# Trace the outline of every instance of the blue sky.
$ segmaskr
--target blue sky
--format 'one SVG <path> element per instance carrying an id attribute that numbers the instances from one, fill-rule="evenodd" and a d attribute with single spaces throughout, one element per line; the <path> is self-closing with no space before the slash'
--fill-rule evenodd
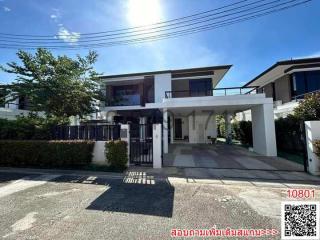
<path id="1" fill-rule="evenodd" d="M 105 74 L 115 74 L 146 71 L 209 66 L 216 65 L 233 64 L 232 68 L 219 85 L 220 87 L 237 86 L 242 85 L 273 64 L 277 61 L 294 58 L 320 56 L 320 0 L 314 0 L 308 4 L 249 21 L 240 23 L 222 28 L 183 37 L 142 44 L 111 47 L 97 49 L 99 56 L 95 69 Z M 237 0 L 174 0 L 92 0 L 88 1 L 70 0 L 45 1 L 41 0 L 0 0 L 0 33 L 46 35 L 53 35 L 61 31 L 69 33 L 82 33 L 103 31 L 136 26 L 145 21 L 152 22 L 163 21 L 219 7 L 223 5 L 235 2 Z M 0 65 L 10 61 L 16 61 L 16 50 L 0 49 Z M 54 54 L 64 54 L 72 56 L 76 54 L 86 55 L 87 50 L 79 50 L 75 51 L 55 51 Z M 13 80 L 15 76 L 0 72 L 0 82 L 5 83 Z"/>

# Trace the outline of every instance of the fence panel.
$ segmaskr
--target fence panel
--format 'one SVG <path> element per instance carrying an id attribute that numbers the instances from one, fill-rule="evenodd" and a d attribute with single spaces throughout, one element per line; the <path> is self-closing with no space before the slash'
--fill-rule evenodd
<path id="1" fill-rule="evenodd" d="M 74 126 L 58 125 L 60 126 L 55 126 L 52 131 L 52 138 L 56 140 L 92 140 L 101 141 L 116 140 L 120 139 L 120 125 L 97 125 L 87 126 L 89 125 L 81 126 Z"/>

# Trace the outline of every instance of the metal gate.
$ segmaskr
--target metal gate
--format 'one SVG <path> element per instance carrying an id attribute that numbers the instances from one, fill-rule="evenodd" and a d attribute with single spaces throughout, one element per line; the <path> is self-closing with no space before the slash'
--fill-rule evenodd
<path id="1" fill-rule="evenodd" d="M 152 124 L 131 124 L 130 127 L 130 163 L 138 165 L 151 164 L 153 163 L 153 147 L 152 128 Z"/>

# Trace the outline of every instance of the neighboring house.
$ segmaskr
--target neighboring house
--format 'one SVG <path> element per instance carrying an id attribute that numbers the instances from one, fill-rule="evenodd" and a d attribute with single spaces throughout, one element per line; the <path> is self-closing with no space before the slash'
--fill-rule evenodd
<path id="1" fill-rule="evenodd" d="M 219 82 L 230 69 L 231 65 L 160 71 L 105 76 L 101 77 L 102 81 L 101 89 L 105 96 L 105 102 L 102 102 L 97 119 L 103 122 L 117 123 L 115 122 L 140 124 L 155 123 L 163 123 L 163 151 L 167 154 L 169 144 L 180 143 L 209 143 L 211 138 L 216 138 L 217 134 L 216 114 L 224 114 L 226 119 L 227 131 L 228 136 L 231 136 L 231 116 L 236 113 L 251 109 L 253 121 L 253 149 L 258 153 L 269 156 L 276 156 L 276 150 L 273 115 L 273 102 L 271 98 L 266 98 L 264 93 L 256 94 L 256 89 L 250 87 L 236 88 L 215 88 Z M 146 129 L 140 129 L 140 136 L 151 133 Z"/>
<path id="2" fill-rule="evenodd" d="M 1 96 L 0 97 L 1 101 L 0 102 L 0 118 L 4 119 L 13 120 L 17 118 L 17 116 L 26 115 L 29 113 L 28 106 L 28 101 L 25 97 L 21 97 L 21 96 L 15 99 L 10 100 L 10 95 L 3 95 Z"/>
<path id="3" fill-rule="evenodd" d="M 305 94 L 313 92 L 320 91 L 320 58 L 303 58 L 305 59 L 287 60 L 278 62 L 246 84 L 244 86 L 258 87 L 258 93 L 265 93 L 266 97 L 273 98 L 274 104 L 274 110 L 275 118 L 284 117 L 293 112 L 293 109 L 297 106 L 300 99 L 303 99 Z M 251 120 L 251 113 L 247 111 L 242 113 L 237 114 L 238 119 L 243 120 Z"/>

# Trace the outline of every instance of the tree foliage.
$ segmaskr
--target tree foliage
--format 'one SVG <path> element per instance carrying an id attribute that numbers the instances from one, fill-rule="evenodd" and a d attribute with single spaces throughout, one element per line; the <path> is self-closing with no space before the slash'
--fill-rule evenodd
<path id="1" fill-rule="evenodd" d="M 294 110 L 294 115 L 298 118 L 304 121 L 320 120 L 320 94 L 319 92 L 317 93 L 307 94 L 304 99 L 303 101 L 299 102 L 299 104 Z"/>
<path id="2" fill-rule="evenodd" d="M 97 59 L 97 53 L 91 50 L 88 55 L 84 57 L 78 55 L 73 59 L 65 55 L 56 57 L 48 50 L 39 48 L 34 54 L 19 50 L 17 56 L 21 61 L 21 65 L 15 62 L 7 63 L 7 67 L 1 66 L 3 71 L 17 75 L 16 81 L 11 87 L 12 93 L 17 93 L 12 97 L 22 96 L 26 96 L 29 104 L 28 108 L 33 111 L 43 111 L 47 117 L 55 117 L 63 120 L 67 119 L 71 116 L 78 116 L 82 117 L 95 111 L 93 103 L 95 99 L 99 99 L 98 82 L 98 73 L 92 68 Z"/>

